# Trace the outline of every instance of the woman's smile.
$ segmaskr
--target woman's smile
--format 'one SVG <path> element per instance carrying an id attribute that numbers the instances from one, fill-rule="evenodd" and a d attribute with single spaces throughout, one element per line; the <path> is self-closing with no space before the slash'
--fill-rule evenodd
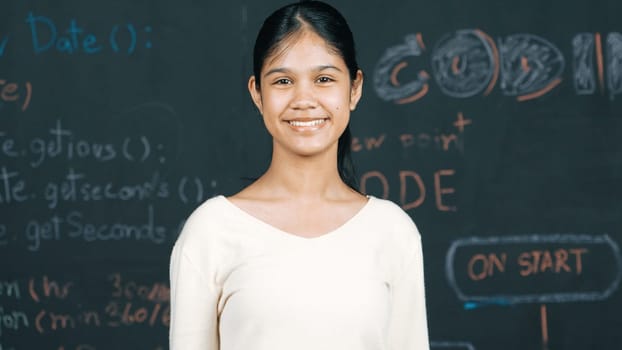
<path id="1" fill-rule="evenodd" d="M 319 130 L 323 128 L 327 123 L 328 119 L 326 118 L 310 118 L 308 119 L 300 119 L 288 120 L 286 121 L 291 127 L 294 131 L 299 132 L 310 132 Z"/>

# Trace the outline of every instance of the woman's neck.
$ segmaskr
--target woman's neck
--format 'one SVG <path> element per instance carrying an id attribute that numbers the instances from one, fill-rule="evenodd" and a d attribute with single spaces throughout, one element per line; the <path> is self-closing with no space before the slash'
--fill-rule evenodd
<path id="1" fill-rule="evenodd" d="M 261 178 L 261 184 L 272 191 L 273 196 L 279 197 L 283 196 L 309 199 L 309 200 L 340 197 L 351 190 L 341 179 L 338 173 L 336 152 L 327 152 L 322 154 L 306 157 L 297 155 L 279 154 L 275 152 L 272 159 L 270 166 L 266 172 Z"/>

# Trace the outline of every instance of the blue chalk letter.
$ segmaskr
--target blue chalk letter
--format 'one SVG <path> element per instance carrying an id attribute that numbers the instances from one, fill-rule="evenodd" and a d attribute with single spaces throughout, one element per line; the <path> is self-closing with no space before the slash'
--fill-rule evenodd
<path id="1" fill-rule="evenodd" d="M 52 47 L 56 39 L 56 28 L 53 22 L 49 18 L 41 16 L 36 17 L 30 12 L 26 21 L 30 26 L 32 38 L 33 49 L 35 54 L 38 54 L 47 50 Z M 50 36 L 48 42 L 43 45 L 40 44 L 39 39 L 37 28 L 37 22 L 47 26 L 50 32 Z"/>

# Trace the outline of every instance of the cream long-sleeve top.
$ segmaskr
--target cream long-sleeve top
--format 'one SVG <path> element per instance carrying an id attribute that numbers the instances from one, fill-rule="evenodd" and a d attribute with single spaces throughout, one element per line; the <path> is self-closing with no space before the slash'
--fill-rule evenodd
<path id="1" fill-rule="evenodd" d="M 370 196 L 364 207 L 340 227 L 318 237 L 306 238 L 282 231 L 250 215 L 221 195 L 208 200 L 195 210 L 188 219 L 173 249 L 170 268 L 171 300 L 170 350 L 429 350 L 424 287 L 423 261 L 420 234 L 410 217 L 396 205 L 389 201 Z"/>

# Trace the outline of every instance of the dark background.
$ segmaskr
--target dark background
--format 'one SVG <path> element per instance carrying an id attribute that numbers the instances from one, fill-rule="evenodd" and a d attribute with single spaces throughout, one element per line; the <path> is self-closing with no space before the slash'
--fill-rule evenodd
<path id="1" fill-rule="evenodd" d="M 622 202 L 622 75 L 621 4 L 616 1 L 446 1 L 432 2 L 390 0 L 361 2 L 331 1 L 348 18 L 357 42 L 359 63 L 365 74 L 364 96 L 351 120 L 354 157 L 365 192 L 400 203 L 417 223 L 423 238 L 430 338 L 434 349 L 622 349 L 622 298 L 618 289 L 621 270 L 619 250 Z M 182 222 L 199 203 L 216 194 L 232 195 L 265 170 L 270 158 L 270 139 L 245 89 L 252 63 L 252 43 L 262 20 L 283 2 L 205 2 L 185 1 L 21 1 L 1 4 L 0 23 L 0 57 L 0 349 L 167 349 L 168 323 L 168 258 Z M 396 77 L 400 87 L 415 80 L 422 69 L 429 77 L 427 94 L 411 103 L 383 99 L 374 84 L 384 54 L 419 32 L 426 49 L 420 55 L 398 58 L 391 67 L 403 62 L 407 64 Z M 442 89 L 436 64 L 441 51 L 456 63 L 453 79 L 483 72 L 498 72 L 496 80 L 484 79 L 485 89 L 472 89 L 470 96 L 456 97 Z M 511 93 L 510 74 L 522 71 L 560 82 L 539 97 L 523 100 L 517 96 L 535 92 L 529 74 L 523 77 L 520 94 Z M 572 47 L 577 37 L 594 40 L 583 57 Z M 504 49 L 520 34 L 517 57 Z M 496 49 L 501 61 L 486 60 L 485 47 Z M 461 129 L 455 125 L 459 112 L 467 124 Z M 453 135 L 456 139 L 443 149 L 442 140 Z M 602 52 L 602 80 L 599 76 L 598 52 Z M 574 80 L 583 69 L 583 86 Z M 543 51 L 543 41 L 557 49 Z"/>

